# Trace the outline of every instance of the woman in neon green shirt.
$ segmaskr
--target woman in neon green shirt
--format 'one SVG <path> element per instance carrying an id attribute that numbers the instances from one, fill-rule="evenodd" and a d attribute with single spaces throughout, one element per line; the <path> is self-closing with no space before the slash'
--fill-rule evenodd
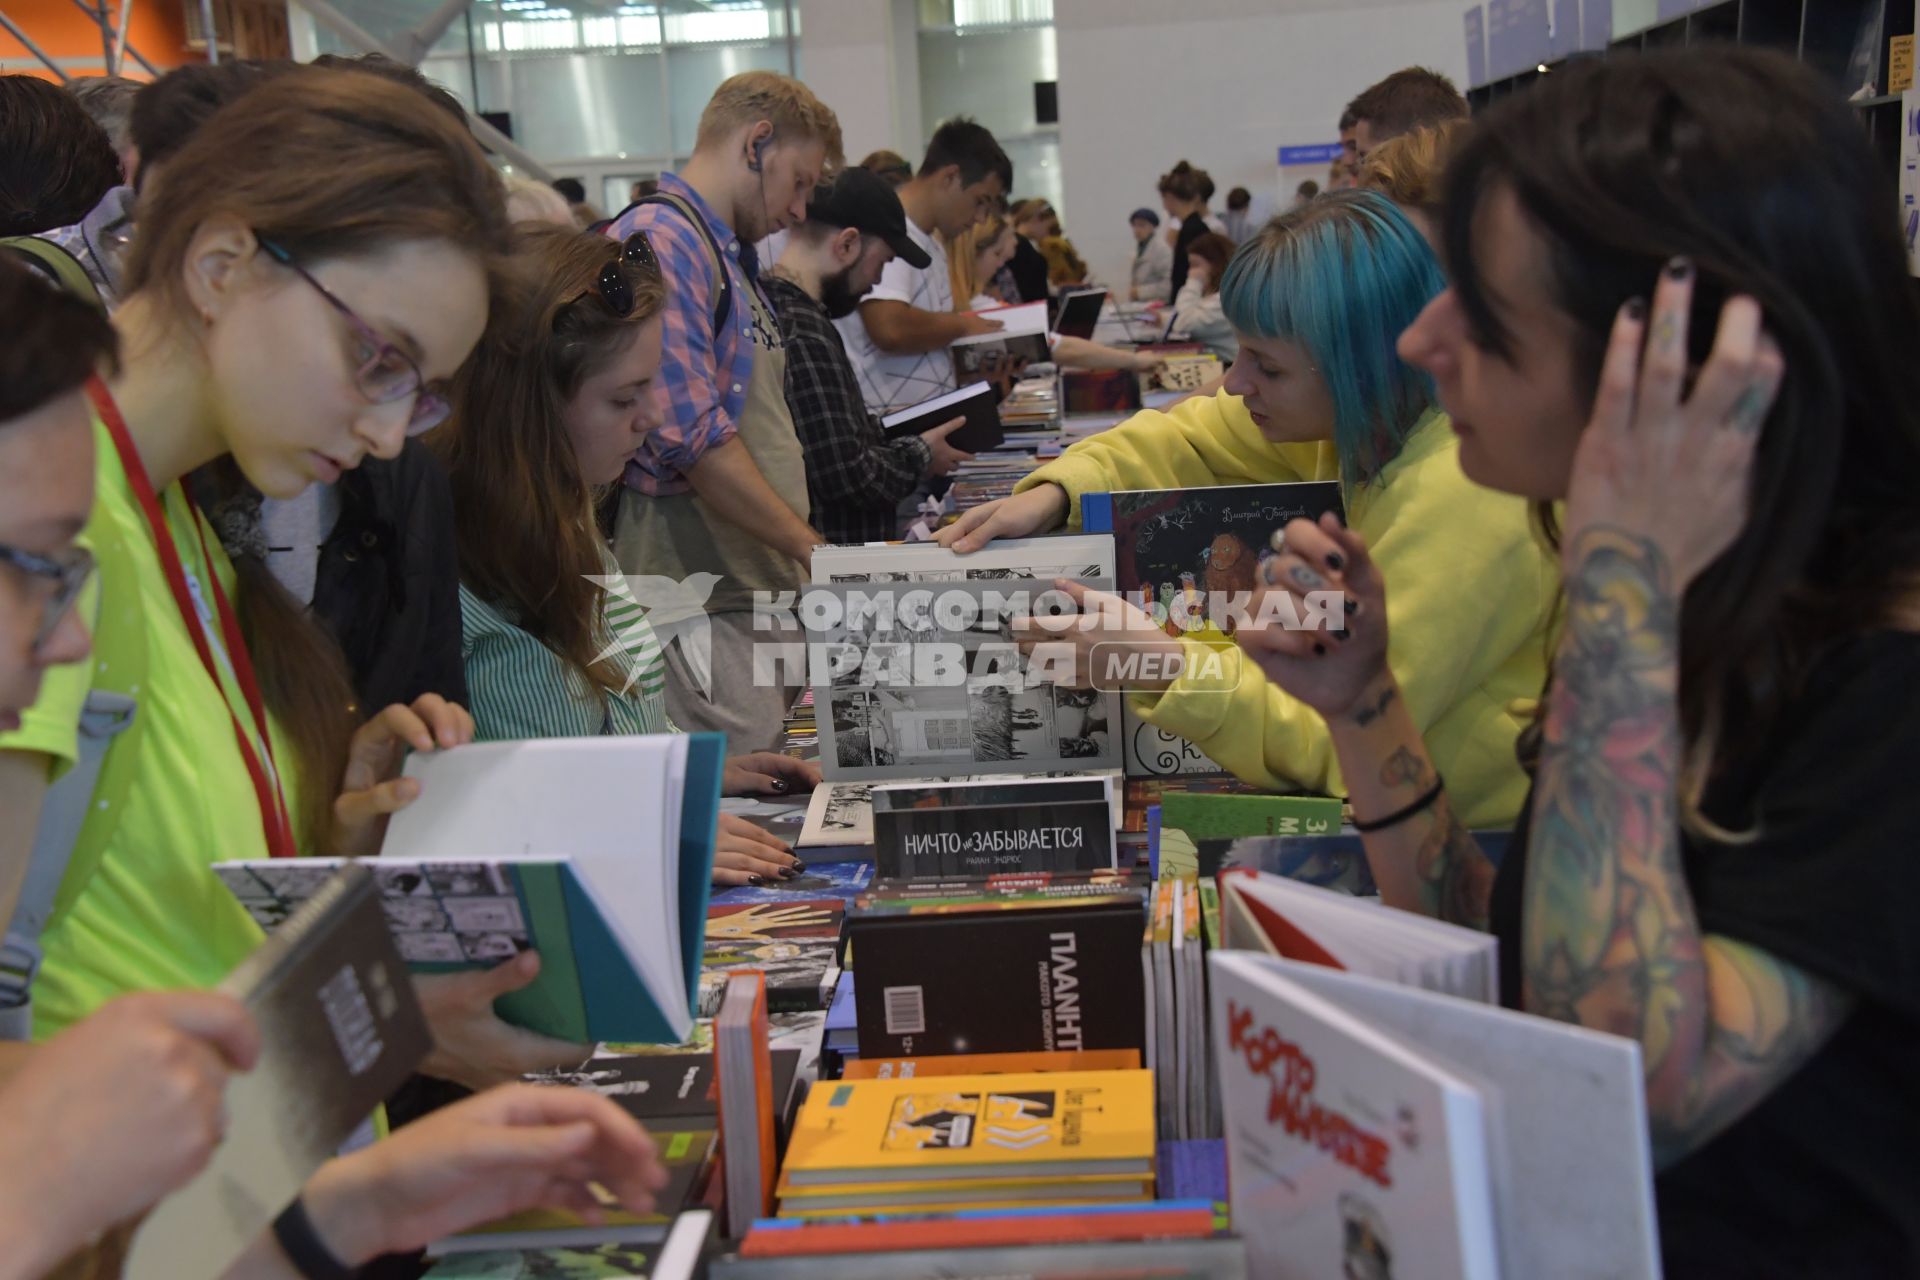
<path id="1" fill-rule="evenodd" d="M 265 83 L 203 126 L 143 203 L 142 231 L 128 266 L 128 294 L 115 319 L 125 359 L 116 377 L 92 387 L 98 459 L 97 504 L 85 535 L 102 568 L 94 661 L 50 675 L 19 729 L 1 740 L 6 788 L 39 809 L 31 771 L 76 756 L 78 712 L 90 687 L 132 693 L 140 712 L 109 748 L 55 906 L 35 1001 L 36 1034 L 48 1035 L 125 990 L 210 986 L 259 940 L 257 929 L 206 868 L 214 861 L 289 853 L 372 852 L 386 814 L 410 800 L 417 784 L 394 777 L 403 750 L 455 745 L 472 734 L 465 712 L 432 698 L 368 715 L 355 709 L 340 659 L 264 572 L 238 573 L 180 481 L 190 473 L 235 473 L 267 496 L 288 497 L 337 477 L 369 454 L 392 456 L 407 435 L 445 416 L 442 388 L 480 337 L 507 228 L 496 175 L 461 127 L 419 93 L 373 77 L 301 70 Z M 531 956 L 496 971 L 422 982 L 441 1052 L 429 1069 L 477 1084 L 564 1059 L 572 1049 L 507 1029 L 491 1016 L 492 995 L 530 979 Z"/>
<path id="2" fill-rule="evenodd" d="M 1394 591 L 1393 644 L 1409 708 L 1443 763 L 1466 822 L 1477 827 L 1509 827 L 1520 808 L 1526 785 L 1510 746 L 1541 683 L 1558 579 L 1551 559 L 1533 538 L 1525 502 L 1476 487 L 1459 471 L 1458 448 L 1427 377 L 1396 357 L 1392 339 L 1445 284 L 1430 248 L 1404 216 L 1378 193 L 1330 195 L 1276 220 L 1233 255 L 1219 293 L 1241 350 L 1217 395 L 1192 397 L 1167 412 L 1146 412 L 1079 443 L 1023 480 L 1011 498 L 974 508 L 937 538 L 962 553 L 1002 538 L 1078 526 L 1083 493 L 1339 479 L 1349 523 L 1366 534 Z M 1138 609 L 1116 598 L 1084 592 L 1102 625 L 1062 632 L 1083 661 L 1125 649 L 1179 652 L 1186 669 L 1172 682 L 1130 681 L 1132 708 L 1147 722 L 1192 743 L 1243 780 L 1263 787 L 1346 793 L 1325 723 L 1309 706 L 1285 693 L 1216 632 L 1170 638 Z"/>
<path id="3" fill-rule="evenodd" d="M 118 997 L 39 1047 L 8 1043 L 0 1060 L 0 1131 L 8 1137 L 0 1181 L 0 1280 L 115 1272 L 134 1221 L 203 1166 L 222 1136 L 225 1087 L 231 1075 L 251 1069 L 259 1053 L 259 1030 L 242 1004 L 217 992 L 149 992 Z M 644 1213 L 664 1181 L 652 1142 L 617 1105 L 581 1091 L 521 1086 L 496 1090 L 448 1108 L 368 1150 L 324 1165 L 298 1199 L 318 1245 L 343 1271 L 523 1207 L 573 1208 L 590 1201 L 588 1179 L 612 1189 L 627 1208 Z M 114 331 L 96 311 L 0 255 L 0 588 L 0 726 L 16 727 L 45 677 L 88 657 L 89 637 L 76 605 L 92 570 L 91 555 L 76 541 L 93 499 L 94 451 L 84 384 L 115 350 Z M 228 1274 L 230 1280 L 277 1280 L 301 1274 L 271 1235 L 263 1235 Z M 0 867 L 0 919 L 12 918 L 16 867 Z"/>

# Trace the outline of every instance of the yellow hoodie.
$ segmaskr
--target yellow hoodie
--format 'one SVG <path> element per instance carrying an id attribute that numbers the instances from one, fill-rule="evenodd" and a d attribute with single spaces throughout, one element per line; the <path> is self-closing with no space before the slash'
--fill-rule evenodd
<path id="1" fill-rule="evenodd" d="M 1558 577 L 1554 558 L 1531 530 L 1525 500 L 1478 487 L 1460 472 L 1456 439 L 1445 416 L 1434 410 L 1425 416 L 1378 479 L 1347 493 L 1346 521 L 1365 536 L 1387 587 L 1391 665 L 1461 820 L 1475 828 L 1510 828 L 1523 802 L 1527 784 L 1514 755 L 1514 741 L 1543 685 Z M 1274 444 L 1263 437 L 1237 397 L 1222 393 L 1188 399 L 1167 412 L 1149 411 L 1081 442 L 1021 481 L 1016 492 L 1051 482 L 1070 495 L 1069 527 L 1079 528 L 1083 493 L 1339 479 L 1333 443 Z M 1221 765 L 1252 785 L 1345 794 L 1327 727 L 1319 714 L 1280 690 L 1236 647 L 1214 634 L 1184 644 L 1219 649 L 1223 661 L 1203 664 L 1190 652 L 1186 673 L 1163 693 L 1129 695 L 1142 719 L 1196 744 Z"/>

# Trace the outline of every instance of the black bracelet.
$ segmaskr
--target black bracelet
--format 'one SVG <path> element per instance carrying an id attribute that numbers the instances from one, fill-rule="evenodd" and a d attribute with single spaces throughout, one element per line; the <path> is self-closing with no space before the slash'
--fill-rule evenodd
<path id="1" fill-rule="evenodd" d="M 1437 773 L 1435 781 L 1430 789 L 1409 804 L 1383 818 L 1369 822 L 1354 818 L 1352 825 L 1356 831 L 1362 833 L 1373 833 L 1396 825 L 1414 816 L 1432 806 L 1444 790 L 1444 781 Z"/>
<path id="2" fill-rule="evenodd" d="M 274 1221 L 272 1229 L 277 1242 L 297 1272 L 309 1280 L 353 1280 L 360 1270 L 343 1263 L 319 1236 L 306 1210 L 302 1199 L 297 1197 Z"/>

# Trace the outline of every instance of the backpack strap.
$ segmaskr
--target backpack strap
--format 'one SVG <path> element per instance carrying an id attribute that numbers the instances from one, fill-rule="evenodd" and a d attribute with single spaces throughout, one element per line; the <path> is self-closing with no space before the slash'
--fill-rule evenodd
<path id="1" fill-rule="evenodd" d="M 629 213 L 644 205 L 655 204 L 672 208 L 695 228 L 707 250 L 716 281 L 712 314 L 712 332 L 716 337 L 723 332 L 732 312 L 733 289 L 721 249 L 705 219 L 684 198 L 669 192 L 658 192 L 631 203 L 607 225 L 615 225 Z"/>
<path id="2" fill-rule="evenodd" d="M 55 901 L 90 807 L 111 740 L 131 725 L 137 709 L 133 696 L 96 688 L 87 695 L 79 724 L 78 755 L 73 767 L 49 788 L 12 921 L 0 946 L 0 1040 L 31 1040 L 32 1028 L 30 988 L 43 956 L 38 941 L 52 915 Z"/>
<path id="3" fill-rule="evenodd" d="M 64 291 L 78 297 L 103 313 L 107 310 L 97 288 L 81 262 L 62 247 L 50 241 L 35 236 L 19 236 L 0 239 L 0 247 L 25 261 L 29 268 L 44 276 Z"/>

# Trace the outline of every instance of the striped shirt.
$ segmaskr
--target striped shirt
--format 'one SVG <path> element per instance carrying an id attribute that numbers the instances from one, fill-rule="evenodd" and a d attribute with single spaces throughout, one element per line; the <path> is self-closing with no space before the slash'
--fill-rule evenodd
<path id="1" fill-rule="evenodd" d="M 513 740 L 529 738 L 676 733 L 664 701 L 665 662 L 657 637 L 643 610 L 621 578 L 607 593 L 602 623 L 604 661 L 615 666 L 623 689 L 597 699 L 583 674 L 463 583 L 460 593 L 463 637 L 462 647 L 477 740 Z M 612 578 L 620 573 L 609 556 L 604 572 Z"/>

